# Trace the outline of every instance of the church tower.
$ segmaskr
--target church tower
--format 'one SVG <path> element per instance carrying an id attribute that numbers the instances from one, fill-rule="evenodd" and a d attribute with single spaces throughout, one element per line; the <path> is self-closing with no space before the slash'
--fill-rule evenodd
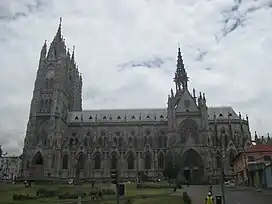
<path id="1" fill-rule="evenodd" d="M 205 168 L 207 168 L 207 159 L 203 150 L 203 146 L 207 143 L 208 137 L 208 115 L 205 94 L 200 93 L 196 98 L 195 89 L 193 89 L 193 94 L 190 93 L 188 84 L 189 78 L 186 71 L 182 57 L 180 48 L 178 48 L 177 63 L 176 71 L 174 76 L 175 90 L 171 89 L 171 93 L 168 98 L 168 144 L 179 157 L 177 160 L 181 167 L 183 176 L 188 180 L 205 180 Z"/>
<path id="2" fill-rule="evenodd" d="M 45 42 L 41 50 L 37 74 L 34 86 L 33 96 L 31 103 L 29 118 L 24 144 L 23 157 L 23 171 L 25 177 L 30 177 L 34 180 L 40 180 L 46 177 L 57 177 L 61 162 L 61 142 L 64 132 L 67 128 L 67 117 L 68 111 L 82 111 L 82 105 L 81 93 L 82 89 L 82 80 L 75 62 L 75 56 L 74 49 L 71 55 L 70 51 L 66 49 L 65 40 L 62 35 L 61 26 L 61 20 L 55 36 L 47 51 L 47 43 Z"/>

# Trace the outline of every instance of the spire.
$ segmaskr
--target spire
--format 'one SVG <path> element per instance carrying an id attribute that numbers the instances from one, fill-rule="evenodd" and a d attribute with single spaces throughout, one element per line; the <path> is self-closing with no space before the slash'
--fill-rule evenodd
<path id="1" fill-rule="evenodd" d="M 60 16 L 60 20 L 58 29 L 56 34 L 56 38 L 55 38 L 59 43 L 62 39 L 62 34 L 61 36 L 62 31 L 61 33 L 62 18 Z"/>
<path id="2" fill-rule="evenodd" d="M 74 62 L 75 56 L 75 46 L 73 46 L 73 48 L 71 60 Z"/>
<path id="3" fill-rule="evenodd" d="M 44 45 L 42 47 L 40 55 L 40 60 L 42 60 L 46 57 L 47 51 L 47 42 L 45 39 Z"/>
<path id="4" fill-rule="evenodd" d="M 174 79 L 175 84 L 176 82 L 176 87 L 177 91 L 180 90 L 181 90 L 181 85 L 183 89 L 187 89 L 188 87 L 188 78 L 187 73 L 184 67 L 183 59 L 182 59 L 180 47 L 178 45 L 178 50 L 177 63 L 177 67 Z"/>
<path id="5" fill-rule="evenodd" d="M 48 55 L 50 59 L 55 59 L 57 58 L 66 56 L 67 53 L 64 39 L 62 35 L 62 18 L 60 18 L 59 25 L 55 36 L 50 46 Z"/>

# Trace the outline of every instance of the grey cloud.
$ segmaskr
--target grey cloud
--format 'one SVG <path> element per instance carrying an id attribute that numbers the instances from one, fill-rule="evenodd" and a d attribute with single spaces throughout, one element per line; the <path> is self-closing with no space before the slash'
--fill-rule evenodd
<path id="1" fill-rule="evenodd" d="M 119 65 L 120 69 L 119 71 L 122 71 L 129 68 L 139 67 L 154 68 L 161 68 L 163 64 L 164 64 L 168 61 L 173 59 L 169 57 L 163 57 L 163 58 L 154 56 L 156 57 L 152 57 L 154 58 L 138 61 L 132 60 L 123 64 Z"/>
<path id="2" fill-rule="evenodd" d="M 17 20 L 22 17 L 26 17 L 31 14 L 31 13 L 39 10 L 46 5 L 46 1 L 44 0 L 22 0 L 18 1 L 5 1 L 1 2 L 0 7 L 0 20 L 10 21 L 13 20 Z"/>
<path id="3" fill-rule="evenodd" d="M 256 130 L 261 133 L 271 132 L 270 125 L 272 121 L 268 116 L 272 114 L 269 107 L 270 101 L 268 97 L 272 90 L 271 71 L 269 67 L 272 63 L 271 58 L 272 36 L 269 18 L 271 1 L 265 0 L 256 1 L 252 0 L 238 2 L 234 1 L 165 1 L 161 2 L 140 0 L 136 1 L 95 1 L 91 4 L 86 0 L 81 0 L 80 4 L 72 0 L 57 0 L 43 1 L 27 0 L 13 1 L 13 5 L 9 5 L 10 0 L 4 4 L 0 0 L 0 13 L 12 19 L 14 15 L 28 15 L 26 17 L 0 21 L 0 41 L 4 41 L 0 47 L 0 59 L 1 63 L 0 88 L 1 99 L 0 108 L 0 143 L 4 144 L 5 151 L 18 153 L 22 151 L 22 144 L 29 112 L 29 108 L 40 50 L 45 38 L 51 40 L 56 31 L 60 16 L 63 17 L 63 34 L 66 39 L 67 47 L 76 46 L 76 60 L 83 75 L 84 108 L 117 108 L 166 107 L 166 101 L 170 88 L 174 87 L 173 79 L 176 63 L 176 52 L 177 42 L 181 43 L 184 61 L 190 80 L 189 87 L 195 87 L 198 92 L 205 92 L 209 105 L 231 105 L 237 110 L 249 114 L 252 126 L 252 130 Z M 222 37 L 224 33 L 231 33 L 217 42 L 214 36 Z M 120 72 L 120 65 L 125 63 L 127 68 Z M 265 81 L 268 87 L 264 90 L 263 85 Z"/>

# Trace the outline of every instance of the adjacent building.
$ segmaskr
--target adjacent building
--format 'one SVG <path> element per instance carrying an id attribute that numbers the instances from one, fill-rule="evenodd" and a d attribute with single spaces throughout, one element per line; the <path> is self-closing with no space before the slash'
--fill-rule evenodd
<path id="1" fill-rule="evenodd" d="M 213 177 L 219 176 L 218 170 L 223 163 L 227 175 L 232 168 L 230 162 L 246 146 L 251 146 L 251 136 L 248 117 L 243 118 L 240 113 L 236 113 L 231 106 L 207 107 L 208 97 L 203 93 L 196 94 L 196 89 L 190 91 L 187 72 L 186 72 L 180 49 L 178 49 L 176 71 L 174 75 L 174 89 L 170 89 L 168 97 L 168 106 L 157 109 L 152 107 L 144 109 L 116 109 L 82 110 L 82 89 L 83 81 L 75 61 L 75 53 L 67 50 L 64 39 L 61 33 L 61 23 L 48 50 L 46 43 L 42 46 L 32 99 L 23 152 L 23 174 L 25 178 L 30 178 L 35 180 L 56 178 L 61 179 L 73 178 L 77 171 L 82 179 L 109 179 L 111 169 L 119 169 L 121 179 L 135 179 L 139 172 L 143 172 L 149 177 L 156 177 L 160 175 L 168 161 L 174 162 L 180 166 L 180 177 L 189 180 L 193 183 L 199 183 L 207 181 Z M 221 163 L 222 155 L 224 159 Z"/>
<path id="2" fill-rule="evenodd" d="M 254 187 L 260 187 L 265 188 L 269 185 L 271 178 L 271 172 L 267 173 L 272 160 L 272 145 L 266 144 L 257 144 L 250 147 L 243 152 L 240 152 L 234 160 L 233 163 L 234 169 L 234 173 L 236 177 L 237 186 L 238 185 L 242 185 L 242 186 L 246 185 Z"/>
<path id="3" fill-rule="evenodd" d="M 16 156 L 6 156 L 4 157 L 0 157 L 0 179 L 3 180 L 13 181 L 17 179 L 16 178 L 20 177 L 21 164 L 21 160 L 20 157 Z"/>

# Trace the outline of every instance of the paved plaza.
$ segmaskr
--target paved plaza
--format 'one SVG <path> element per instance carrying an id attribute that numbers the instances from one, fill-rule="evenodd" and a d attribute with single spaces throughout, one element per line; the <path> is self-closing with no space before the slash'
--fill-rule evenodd
<path id="1" fill-rule="evenodd" d="M 226 188 L 225 187 L 226 203 L 227 204 L 257 204 L 255 203 L 264 204 L 271 204 L 272 196 L 272 192 L 264 191 L 266 192 L 258 192 L 254 190 L 248 189 L 247 189 Z M 194 204 L 203 204 L 209 188 L 208 186 L 191 186 L 189 187 L 184 187 L 184 190 L 188 192 L 189 196 L 191 196 L 193 203 Z M 214 196 L 218 195 L 222 195 L 221 191 L 221 187 L 219 185 L 217 186 L 213 186 L 213 192 Z M 177 194 L 182 194 L 182 192 L 178 192 Z"/>

